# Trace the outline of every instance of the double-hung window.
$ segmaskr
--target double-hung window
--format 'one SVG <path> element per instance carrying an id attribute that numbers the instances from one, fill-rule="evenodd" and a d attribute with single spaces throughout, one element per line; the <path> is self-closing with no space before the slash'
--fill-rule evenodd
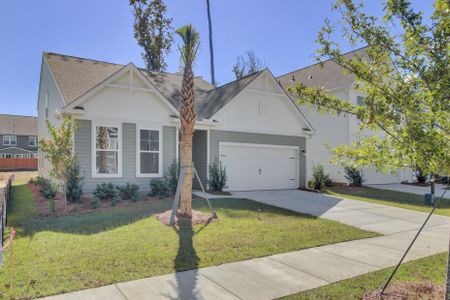
<path id="1" fill-rule="evenodd" d="M 37 147 L 37 137 L 35 136 L 29 136 L 29 146 L 35 147 L 36 145 Z"/>
<path id="2" fill-rule="evenodd" d="M 4 135 L 3 138 L 3 145 L 12 146 L 18 145 L 17 144 L 17 137 L 14 135 Z"/>
<path id="3" fill-rule="evenodd" d="M 116 177 L 121 176 L 120 171 L 120 142 L 120 128 L 117 126 L 95 126 L 95 175 L 103 177 Z"/>
<path id="4" fill-rule="evenodd" d="M 138 171 L 138 176 L 161 176 L 161 155 L 160 157 L 161 149 L 160 141 L 161 135 L 160 130 L 146 129 L 139 129 L 138 136 L 138 163 L 137 167 Z"/>

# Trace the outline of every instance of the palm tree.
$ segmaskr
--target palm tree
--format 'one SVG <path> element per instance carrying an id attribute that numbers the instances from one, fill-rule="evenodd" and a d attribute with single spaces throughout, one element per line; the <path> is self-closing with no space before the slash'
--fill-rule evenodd
<path id="1" fill-rule="evenodd" d="M 194 128 L 196 117 L 195 103 L 194 86 L 194 77 L 192 68 L 197 52 L 199 44 L 199 33 L 190 25 L 186 25 L 175 31 L 183 39 L 183 45 L 180 49 L 181 57 L 184 67 L 181 95 L 182 97 L 180 114 L 181 130 L 181 152 L 180 150 L 182 171 L 184 175 L 180 191 L 180 206 L 179 217 L 188 218 L 192 218 L 192 181 L 193 177 L 192 160 L 192 144 Z"/>

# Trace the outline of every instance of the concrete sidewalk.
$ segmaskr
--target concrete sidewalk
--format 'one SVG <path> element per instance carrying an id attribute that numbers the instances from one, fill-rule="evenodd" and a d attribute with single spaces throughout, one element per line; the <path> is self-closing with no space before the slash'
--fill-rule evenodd
<path id="1" fill-rule="evenodd" d="M 298 191 L 235 192 L 236 197 L 248 198 L 297 211 L 323 217 L 368 230 L 372 230 L 385 234 L 385 236 L 346 242 L 238 262 L 122 283 L 44 298 L 48 300 L 86 299 L 272 299 L 321 286 L 395 265 L 425 218 L 427 214 L 409 210 L 353 200 L 342 199 Z M 448 235 L 450 227 L 450 218 L 434 215 L 407 257 L 406 261 L 412 260 L 443 252 L 448 250 Z"/>

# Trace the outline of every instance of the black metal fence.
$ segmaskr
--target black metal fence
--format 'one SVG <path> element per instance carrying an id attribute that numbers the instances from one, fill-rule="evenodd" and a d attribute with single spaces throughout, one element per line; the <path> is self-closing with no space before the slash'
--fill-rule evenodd
<path id="1" fill-rule="evenodd" d="M 14 178 L 13 176 L 10 176 L 6 181 L 5 183 L 0 185 L 0 243 L 0 266 L 2 265 L 3 261 L 3 252 L 2 248 L 4 244 L 5 238 L 5 230 L 7 222 L 7 210 L 8 204 L 11 198 L 12 187 L 12 183 Z"/>

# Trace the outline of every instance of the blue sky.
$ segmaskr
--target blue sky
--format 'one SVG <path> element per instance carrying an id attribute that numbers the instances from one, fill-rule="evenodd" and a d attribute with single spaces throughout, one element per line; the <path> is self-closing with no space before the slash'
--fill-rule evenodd
<path id="1" fill-rule="evenodd" d="M 0 50 L 0 113 L 36 115 L 36 105 L 42 52 L 47 51 L 125 64 L 131 61 L 140 66 L 144 66 L 141 56 L 141 50 L 137 45 L 133 35 L 133 17 L 127 0 L 40 0 L 0 1 L 0 36 L 2 40 Z M 332 0 L 211 0 L 213 24 L 216 71 L 216 79 L 221 85 L 235 79 L 231 69 L 238 56 L 252 49 L 277 76 L 313 63 L 313 55 L 318 46 L 313 42 L 326 16 L 337 22 L 337 13 L 331 11 Z M 177 28 L 191 22 L 201 34 L 201 45 L 194 73 L 210 80 L 206 8 L 205 0 L 166 0 L 168 16 L 173 18 L 173 26 Z M 167 58 L 168 71 L 173 72 L 179 70 L 179 54 L 174 43 L 173 50 Z M 379 0 L 367 1 L 367 10 L 374 15 L 381 15 L 381 6 Z M 414 4 L 417 8 L 430 13 L 432 1 L 416 0 Z M 175 36 L 176 44 L 181 41 Z M 353 49 L 344 46 L 345 51 Z"/>

